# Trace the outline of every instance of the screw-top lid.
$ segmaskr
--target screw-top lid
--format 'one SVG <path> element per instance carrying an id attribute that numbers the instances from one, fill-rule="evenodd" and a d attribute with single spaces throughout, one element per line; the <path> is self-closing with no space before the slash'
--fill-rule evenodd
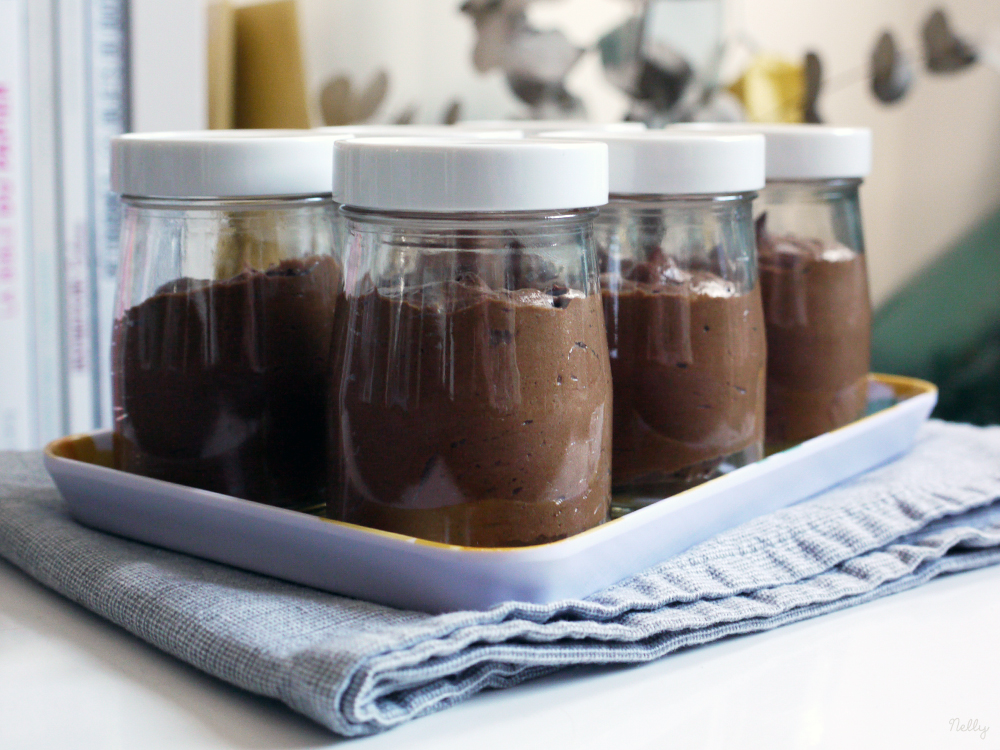
<path id="1" fill-rule="evenodd" d="M 113 192 L 136 197 L 184 198 L 227 198 L 322 195 L 331 193 L 330 167 L 334 142 L 345 136 L 302 130 L 215 130 L 207 131 L 140 133 L 123 135 L 113 139 L 111 145 L 111 184 Z"/>
<path id="2" fill-rule="evenodd" d="M 755 191 L 764 186 L 764 137 L 751 134 L 716 134 L 652 130 L 639 133 L 597 133 L 585 131 L 565 131 L 542 134 L 544 139 L 591 139 L 607 144 L 609 151 L 609 184 L 611 194 L 679 195 L 728 194 Z"/>
<path id="3" fill-rule="evenodd" d="M 682 130 L 688 132 L 760 133 L 766 138 L 766 180 L 804 180 L 850 178 L 864 178 L 870 173 L 872 164 L 872 134 L 869 128 L 832 126 L 809 124 L 704 123 L 685 123 L 670 126 L 667 130 Z"/>
<path id="4" fill-rule="evenodd" d="M 598 123 L 580 120 L 469 120 L 456 123 L 454 128 L 470 131 L 493 130 L 519 130 L 528 135 L 532 135 L 547 132 L 569 130 L 582 130 L 604 132 L 641 132 L 646 130 L 646 125 L 641 122 L 624 122 Z"/>
<path id="5" fill-rule="evenodd" d="M 460 130 L 454 126 L 439 124 L 358 124 L 352 125 L 319 127 L 314 130 L 318 133 L 362 137 L 458 137 L 462 138 L 475 137 L 497 138 L 506 139 L 524 137 L 524 131 L 520 128 L 507 128 L 499 127 L 481 131 L 472 131 Z"/>
<path id="6" fill-rule="evenodd" d="M 336 201 L 350 206 L 389 211 L 451 212 L 474 211 L 527 211 L 582 208 L 606 204 L 608 196 L 607 146 L 594 142 L 524 139 L 364 137 L 337 141 L 335 145 L 333 197 Z"/>

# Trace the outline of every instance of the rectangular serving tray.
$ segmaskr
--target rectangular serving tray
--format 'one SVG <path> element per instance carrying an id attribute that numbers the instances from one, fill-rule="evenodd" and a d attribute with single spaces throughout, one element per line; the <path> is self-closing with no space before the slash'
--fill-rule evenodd
<path id="1" fill-rule="evenodd" d="M 403 608 L 435 612 L 485 608 L 509 600 L 542 603 L 587 596 L 753 518 L 796 503 L 904 453 L 937 402 L 937 388 L 926 381 L 884 375 L 869 377 L 869 415 L 855 422 L 565 540 L 531 547 L 480 549 L 429 542 L 113 470 L 111 431 L 61 438 L 45 448 L 44 462 L 77 521 L 96 529 L 320 589 Z"/>

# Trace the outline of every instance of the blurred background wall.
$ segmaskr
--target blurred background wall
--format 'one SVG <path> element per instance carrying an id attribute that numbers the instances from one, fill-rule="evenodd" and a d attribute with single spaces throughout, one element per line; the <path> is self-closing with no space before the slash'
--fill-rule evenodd
<path id="1" fill-rule="evenodd" d="M 945 7 L 955 29 L 974 38 L 1000 30 L 1000 1 L 989 0 L 727 0 L 725 9 L 727 34 L 741 36 L 761 49 L 799 60 L 807 50 L 817 50 L 823 62 L 826 82 L 820 100 L 819 111 L 830 124 L 865 125 L 874 130 L 875 166 L 863 194 L 873 299 L 877 306 L 952 243 L 1000 205 L 1000 74 L 981 64 L 947 77 L 920 74 L 919 27 L 934 7 Z M 482 77 L 468 65 L 476 34 L 468 18 L 457 11 L 461 0 L 299 0 L 309 88 L 315 92 L 329 71 L 350 71 L 357 82 L 365 82 L 380 67 L 388 67 L 394 76 L 382 112 L 390 116 L 417 102 L 417 121 L 437 121 L 453 97 L 461 92 L 464 118 L 495 118 L 519 113 L 519 105 L 496 70 Z M 629 0 L 540 0 L 529 5 L 529 17 L 537 27 L 558 27 L 577 45 L 587 46 L 633 11 Z M 918 76 L 908 96 L 894 105 L 881 104 L 871 95 L 867 78 L 868 60 L 879 33 L 890 29 L 912 60 Z M 585 102 L 591 120 L 620 120 L 628 105 L 625 96 L 604 79 L 596 54 L 590 52 L 572 71 L 567 86 Z"/>
<path id="2" fill-rule="evenodd" d="M 130 31 L 131 129 L 136 132 L 200 129 L 208 126 L 207 75 L 207 0 L 130 0 L 129 13 Z"/>

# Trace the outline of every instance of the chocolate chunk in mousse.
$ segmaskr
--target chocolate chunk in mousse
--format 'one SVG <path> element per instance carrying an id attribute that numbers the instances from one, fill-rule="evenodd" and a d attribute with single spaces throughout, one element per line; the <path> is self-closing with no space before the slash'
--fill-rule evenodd
<path id="1" fill-rule="evenodd" d="M 791 235 L 772 235 L 766 229 L 766 214 L 757 219 L 757 240 L 768 349 L 767 406 L 767 441 L 770 449 L 783 448 L 840 427 L 864 415 L 867 402 L 867 375 L 870 367 L 871 313 L 864 255 L 840 244 Z"/>
<path id="2" fill-rule="evenodd" d="M 343 464 L 341 488 L 331 499 L 328 515 L 354 523 L 441 542 L 480 547 L 520 546 L 556 541 L 606 521 L 610 497 L 611 386 L 600 298 L 553 284 L 548 291 L 535 289 L 495 290 L 467 269 L 454 280 L 435 282 L 395 294 L 372 289 L 348 300 L 348 325 L 338 427 Z"/>
<path id="3" fill-rule="evenodd" d="M 602 275 L 603 296 L 614 388 L 613 488 L 662 495 L 676 492 L 716 476 L 723 461 L 749 462 L 760 457 L 764 426 L 765 344 L 759 287 L 748 293 L 738 293 L 735 284 L 707 271 L 686 271 L 657 250 L 648 261 L 626 268 L 623 276 Z"/>
<path id="4" fill-rule="evenodd" d="M 222 282 L 181 278 L 162 286 L 151 298 L 127 310 L 116 326 L 114 359 L 116 462 L 125 471 L 270 504 L 301 509 L 320 507 L 325 499 L 327 426 L 326 415 L 332 329 L 336 304 L 342 288 L 340 265 L 328 255 L 281 261 L 265 271 L 249 270 Z"/>

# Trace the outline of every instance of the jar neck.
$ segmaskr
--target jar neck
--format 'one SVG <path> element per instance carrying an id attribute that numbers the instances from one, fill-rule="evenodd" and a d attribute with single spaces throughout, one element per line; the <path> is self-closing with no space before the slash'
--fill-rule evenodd
<path id="1" fill-rule="evenodd" d="M 667 208 L 702 209 L 711 210 L 725 210 L 732 206 L 748 204 L 758 195 L 756 191 L 726 194 L 692 195 L 634 194 L 612 193 L 609 197 L 609 206 L 620 206 L 626 208 L 654 208 L 660 206 Z"/>
<path id="2" fill-rule="evenodd" d="M 860 253 L 864 253 L 864 240 L 859 201 L 860 178 L 801 181 L 769 181 L 754 209 L 760 215 L 758 229 L 774 236 L 785 235 L 808 239 L 830 245 L 840 245 Z"/>
<path id="3" fill-rule="evenodd" d="M 773 204 L 786 203 L 834 203 L 843 201 L 857 202 L 859 188 L 862 182 L 860 178 L 838 178 L 823 180 L 769 180 L 761 193 L 761 197 L 765 202 Z"/>
<path id="4" fill-rule="evenodd" d="M 706 271 L 734 284 L 739 293 L 752 291 L 756 284 L 756 267 L 752 215 L 752 202 L 756 192 L 734 194 L 685 196 L 643 195 L 613 195 L 594 225 L 599 261 L 609 283 L 637 264 L 651 262 L 676 264 L 681 270 Z"/>
<path id="5" fill-rule="evenodd" d="M 735 194 L 682 196 L 618 194 L 612 194 L 607 205 L 601 208 L 597 224 L 622 221 L 626 216 L 656 218 L 667 222 L 682 221 L 686 223 L 692 221 L 707 221 L 721 223 L 750 222 L 752 202 L 758 193 L 748 192 Z"/>

